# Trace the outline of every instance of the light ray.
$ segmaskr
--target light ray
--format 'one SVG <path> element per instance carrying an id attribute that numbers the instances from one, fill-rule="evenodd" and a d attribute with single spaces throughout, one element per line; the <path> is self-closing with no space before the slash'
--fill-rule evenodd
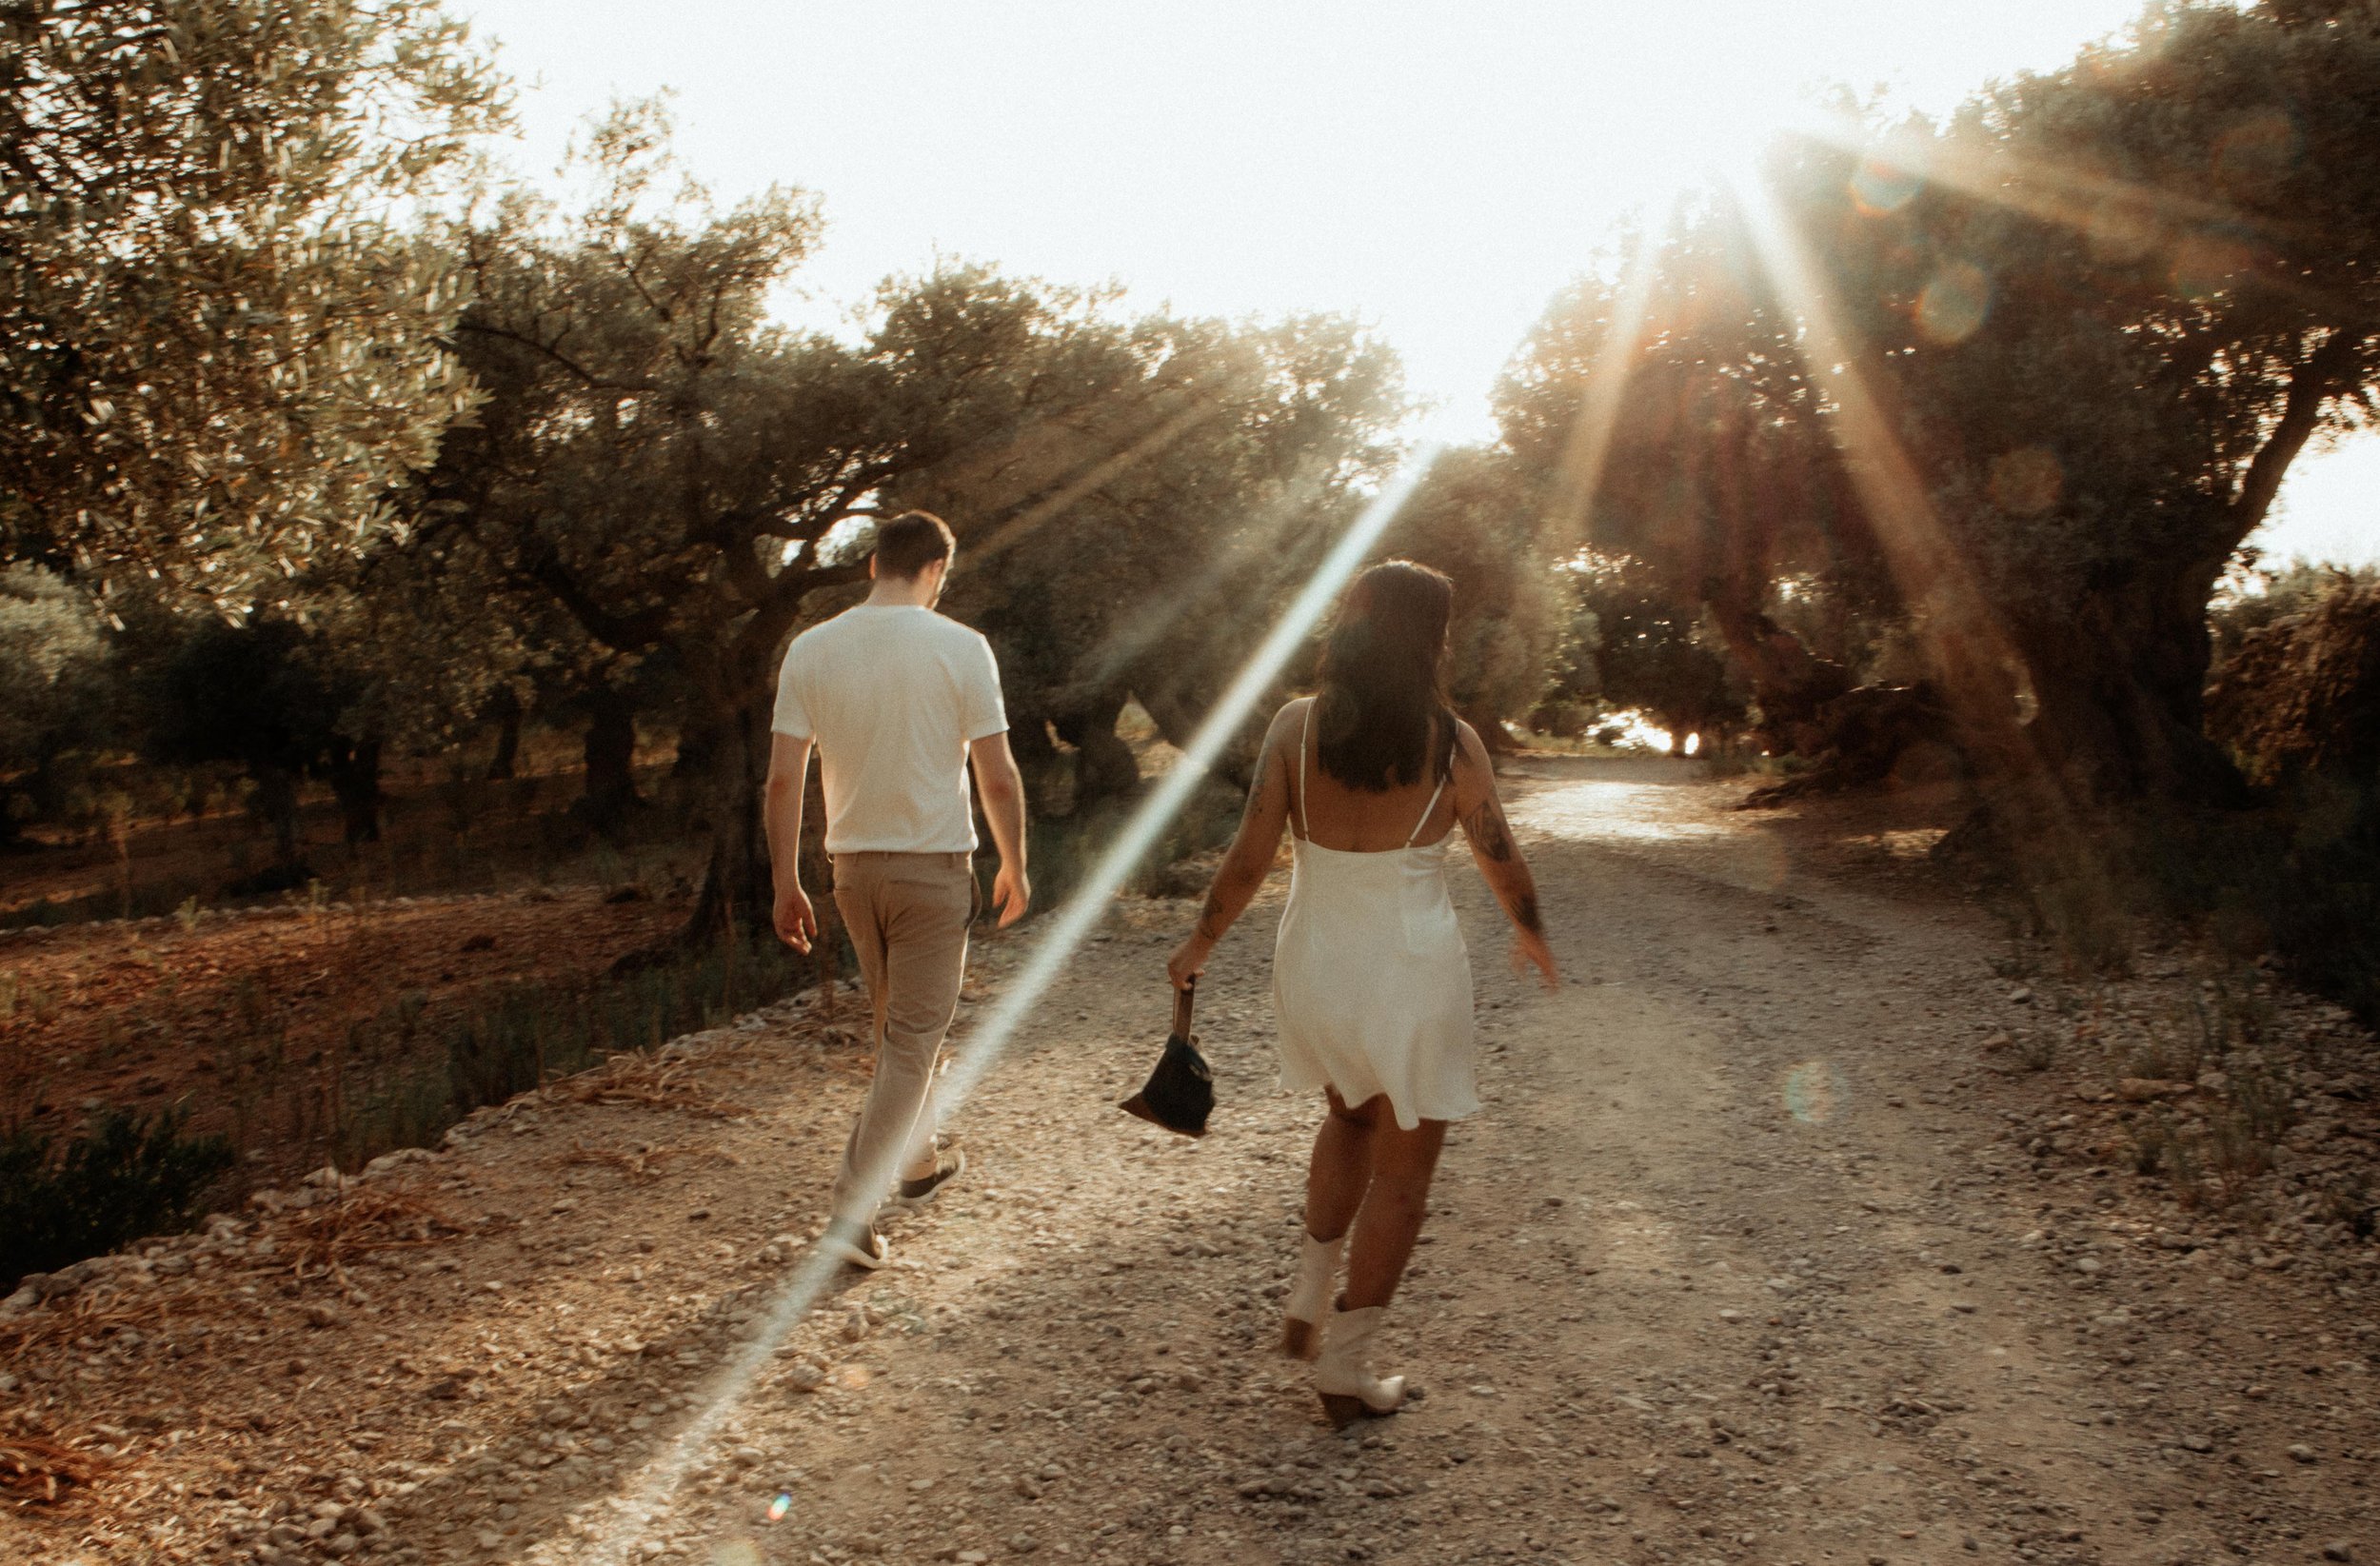
<path id="1" fill-rule="evenodd" d="M 2271 233 L 2272 224 L 2225 202 L 2149 187 L 1946 135 L 1930 137 L 1901 128 L 1877 136 L 1851 121 L 1827 115 L 1797 125 L 1795 132 L 1898 171 L 2078 233 L 2098 252 L 2115 258 L 2166 254 L 2180 274 L 2194 265 L 2219 277 L 2243 276 L 2299 302 L 2335 307 L 2338 303 L 2275 263 L 2271 251 L 2237 238 Z"/>
<path id="2" fill-rule="evenodd" d="M 1207 602 L 1207 597 L 1261 551 L 1279 548 L 1281 531 L 1288 522 L 1321 498 L 1330 465 L 1316 458 L 1236 531 L 1222 548 L 1210 555 L 1191 581 L 1168 584 L 1150 599 L 1140 602 L 1084 659 L 1084 670 L 1077 684 L 1085 688 L 1100 688 L 1170 632 L 1177 624 Z"/>
<path id="3" fill-rule="evenodd" d="M 1117 451 L 1084 467 L 1048 495 L 1002 524 L 982 539 L 969 541 L 967 554 L 970 566 L 998 557 L 1100 487 L 1160 453 L 1222 408 L 1220 386 L 1212 386 L 1191 392 L 1189 403 Z"/>
<path id="4" fill-rule="evenodd" d="M 1764 181 L 1755 177 L 1735 189 L 1755 246 L 1785 303 L 1800 319 L 1804 366 L 1834 411 L 1828 424 L 1909 611 L 1923 627 L 1938 683 L 1969 743 L 1980 746 L 1987 775 L 2010 792 L 1996 803 L 2014 813 L 2013 828 L 2038 865 L 2075 883 L 2089 917 L 2102 917 L 2115 905 L 2103 866 L 2079 832 L 2059 781 L 2038 753 L 2021 719 L 2013 689 L 2031 678 L 2026 662 L 2000 624 L 1972 568 L 1935 508 L 1930 487 L 1909 456 L 1862 367 L 1862 347 L 1838 321 L 1820 269 L 1795 226 Z"/>
<path id="5" fill-rule="evenodd" d="M 1648 231 L 1630 258 L 1611 329 L 1590 367 L 1577 410 L 1556 466 L 1553 489 L 1546 501 L 1546 536 L 1557 540 L 1564 555 L 1585 544 L 1590 512 L 1602 479 L 1636 353 L 1639 347 L 1657 266 L 1658 251 L 1676 212 L 1674 205 L 1659 233 Z"/>
<path id="6" fill-rule="evenodd" d="M 1075 954 L 1140 860 L 1151 850 L 1339 592 L 1412 495 L 1442 448 L 1433 443 L 1415 451 L 1350 525 L 1219 699 L 1178 763 L 1140 803 L 1082 884 L 1063 904 L 983 1020 L 957 1052 L 937 1092 L 946 1116 L 956 1112 L 988 1073 Z M 714 1376 L 682 1431 L 629 1483 L 629 1494 L 613 1498 L 615 1516 L 580 1553 L 593 1566 L 622 1566 L 756 1382 L 774 1354 L 831 1283 L 841 1264 L 812 1249 L 782 1286 L 751 1337 Z M 895 1146 L 863 1175 L 867 1187 L 889 1194 L 902 1150 Z"/>

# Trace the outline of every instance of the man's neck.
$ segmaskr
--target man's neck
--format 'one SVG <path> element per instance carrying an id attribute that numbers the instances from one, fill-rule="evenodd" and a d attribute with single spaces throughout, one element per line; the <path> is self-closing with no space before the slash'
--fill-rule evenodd
<path id="1" fill-rule="evenodd" d="M 874 584 L 864 606 L 881 607 L 906 606 L 931 608 L 932 604 L 926 585 L 922 580 L 879 580 Z"/>

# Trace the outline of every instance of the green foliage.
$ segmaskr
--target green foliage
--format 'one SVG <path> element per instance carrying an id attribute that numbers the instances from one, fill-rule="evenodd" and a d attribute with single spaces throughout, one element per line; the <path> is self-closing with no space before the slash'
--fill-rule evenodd
<path id="1" fill-rule="evenodd" d="M 50 1271 L 143 1237 L 184 1227 L 198 1214 L 203 1198 L 234 1162 L 230 1147 L 221 1136 L 187 1137 L 187 1110 L 178 1106 L 151 1117 L 116 1108 L 60 1147 L 50 1135 L 18 1126 L 0 1138 L 0 1279 L 10 1287 L 26 1273 Z"/>
<path id="2" fill-rule="evenodd" d="M 1508 455 L 1497 449 L 1460 448 L 1444 453 L 1379 545 L 1381 558 L 1409 558 L 1445 572 L 1454 581 L 1454 612 L 1449 630 L 1448 689 L 1455 706 L 1495 743 L 1499 721 L 1526 717 L 1546 692 L 1552 664 L 1572 625 L 1555 544 L 1544 536 L 1544 517 Z"/>
<path id="3" fill-rule="evenodd" d="M 2380 573 L 2317 572 L 2302 567 L 2275 581 L 2269 592 L 2229 607 L 2231 654 L 2211 678 L 2208 695 L 2208 724 L 2255 781 L 2269 782 L 2313 773 L 2329 774 L 2355 784 L 2380 780 Z"/>
<path id="4" fill-rule="evenodd" d="M 1614 707 L 1647 711 L 1682 746 L 1687 735 L 1700 733 L 1709 743 L 1725 739 L 1746 718 L 1745 697 L 1726 657 L 1705 633 L 1698 605 L 1679 604 L 1660 591 L 1656 575 L 1642 566 L 1588 556 L 1568 574 L 1575 599 L 1577 649 L 1563 673 L 1563 689 L 1576 700 L 1597 699 Z"/>
<path id="5" fill-rule="evenodd" d="M 89 796 L 89 769 L 126 729 L 122 679 L 104 624 L 88 597 L 56 574 L 28 565 L 0 568 L 0 667 L 13 672 L 0 684 L 0 842 L 10 842 L 29 820 L 62 821 L 73 814 L 76 795 Z"/>
<path id="6" fill-rule="evenodd" d="M 448 258 L 390 228 L 383 214 L 430 191 L 500 111 L 492 78 L 463 47 L 463 28 L 425 0 L 92 0 L 76 6 L 14 6 L 0 21 L 0 195 L 10 233 L 0 265 L 0 557 L 35 558 L 116 585 L 159 570 L 186 589 L 244 606 L 258 586 L 353 545 L 374 530 L 383 486 L 430 457 L 440 431 L 470 404 L 466 379 L 438 344 L 459 305 Z"/>
<path id="7" fill-rule="evenodd" d="M 1714 195 L 1637 244 L 1631 265 L 1581 282 L 1551 309 L 1505 384 L 1500 411 L 1507 444 L 1598 548 L 1634 556 L 1707 608 L 1755 688 L 1766 724 L 1812 717 L 1851 683 L 1842 653 L 1815 649 L 1768 611 L 1774 582 L 1813 572 L 1847 601 L 1903 616 L 1972 749 L 2004 777 L 2034 772 L 2103 796 L 2236 797 L 2238 781 L 2199 730 L 2208 597 L 2309 439 L 2369 417 L 2380 357 L 2380 178 L 2368 146 L 2380 103 L 2380 10 L 2359 4 L 2320 24 L 2274 7 L 2159 6 L 2128 41 L 1993 88 L 1948 121 L 1885 124 L 1846 105 L 1838 132 L 1780 145 L 1755 196 Z M 1624 370 L 1608 459 L 1594 475 L 1580 469 L 1580 432 L 1611 364 Z"/>

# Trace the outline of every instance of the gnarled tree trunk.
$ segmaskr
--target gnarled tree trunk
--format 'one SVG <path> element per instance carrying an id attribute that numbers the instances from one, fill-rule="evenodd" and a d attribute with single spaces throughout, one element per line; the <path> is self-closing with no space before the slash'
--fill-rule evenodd
<path id="1" fill-rule="evenodd" d="M 1116 734 L 1115 726 L 1126 698 L 1121 693 L 1100 696 L 1087 704 L 1055 718 L 1052 723 L 1059 738 L 1077 748 L 1075 806 L 1078 813 L 1101 800 L 1121 796 L 1132 790 L 1140 782 L 1138 761 L 1128 744 Z"/>
<path id="2" fill-rule="evenodd" d="M 515 778 L 524 717 L 522 704 L 508 688 L 498 693 L 485 716 L 493 716 L 499 724 L 496 749 L 485 775 L 486 781 L 506 781 Z"/>
<path id="3" fill-rule="evenodd" d="M 1708 598 L 1706 605 L 1739 669 L 1751 683 L 1760 715 L 1754 736 L 1772 751 L 1810 756 L 1821 755 L 1833 744 L 1821 710 L 1855 684 L 1847 667 L 1813 654 L 1793 632 L 1779 625 L 1755 605 L 1724 593 Z"/>
<path id="4" fill-rule="evenodd" d="M 605 679 L 591 683 L 586 696 L 590 718 L 584 739 L 585 793 L 579 808 L 589 824 L 605 831 L 617 825 L 628 809 L 638 803 L 633 770 L 635 742 L 635 704 L 627 690 Z"/>
<path id="5" fill-rule="evenodd" d="M 2152 797 L 2212 805 L 2242 803 L 2246 785 L 2237 769 L 2203 730 L 2204 690 L 2211 650 L 2204 611 L 2221 563 L 2147 561 L 2120 579 L 2096 582 L 2053 615 L 2010 614 L 2007 631 L 2029 668 L 2035 749 L 2079 798 L 2102 800 Z"/>
<path id="6" fill-rule="evenodd" d="M 350 845 L 381 839 L 380 810 L 385 798 L 381 786 L 382 742 L 377 736 L 352 742 L 335 741 L 325 770 L 342 812 L 345 842 Z"/>
<path id="7" fill-rule="evenodd" d="M 715 724 L 705 724 L 707 763 L 705 785 L 711 832 L 711 852 L 696 906 L 684 930 L 684 939 L 698 943 L 719 939 L 723 930 L 747 931 L 771 929 L 774 899 L 773 877 L 763 818 L 764 795 L 771 749 L 770 710 L 764 702 L 752 702 Z M 823 840 L 823 803 L 813 799 L 804 812 L 804 844 Z M 827 876 L 805 862 L 804 885 L 816 902 L 826 902 Z"/>

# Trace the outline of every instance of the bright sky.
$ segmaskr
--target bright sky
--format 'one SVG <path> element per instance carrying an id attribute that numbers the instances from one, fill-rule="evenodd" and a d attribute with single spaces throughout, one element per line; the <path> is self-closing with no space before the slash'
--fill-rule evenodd
<path id="1" fill-rule="evenodd" d="M 2133 15 L 2140 0 L 1516 0 L 1435 4 L 1330 0 L 448 0 L 500 46 L 499 62 L 519 81 L 524 141 L 506 153 L 522 171 L 544 176 L 577 125 L 615 98 L 674 89 L 681 151 L 697 174 L 728 199 L 780 182 L 820 193 L 830 228 L 789 316 L 832 327 L 885 276 L 959 256 L 1067 283 L 1121 282 L 1136 304 L 1233 317 L 1319 310 L 1355 314 L 1399 349 L 1415 390 L 1440 406 L 1440 428 L 1458 439 L 1486 435 L 1489 383 L 1551 296 L 1628 217 L 1715 165 L 1735 164 L 1815 86 L 1838 81 L 1939 109 L 1995 75 L 2053 67 Z M 2380 440 L 2301 462 L 2267 545 L 2276 552 L 2380 561 Z"/>

